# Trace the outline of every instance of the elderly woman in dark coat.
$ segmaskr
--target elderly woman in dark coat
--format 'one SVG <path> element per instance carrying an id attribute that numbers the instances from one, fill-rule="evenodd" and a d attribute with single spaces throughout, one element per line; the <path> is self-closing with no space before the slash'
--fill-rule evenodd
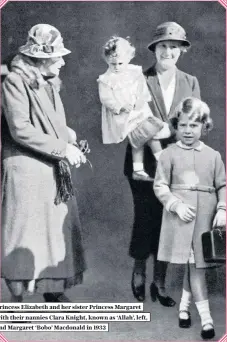
<path id="1" fill-rule="evenodd" d="M 134 297 L 141 302 L 145 299 L 146 263 L 150 254 L 154 254 L 154 278 L 150 288 L 150 294 L 153 301 L 158 299 L 163 306 L 174 306 L 175 302 L 171 297 L 167 296 L 165 289 L 165 280 L 168 263 L 157 261 L 157 255 L 162 215 L 162 205 L 156 197 L 153 190 L 153 182 L 141 181 L 136 181 L 132 179 L 132 158 L 130 145 L 128 145 L 126 153 L 125 166 L 124 172 L 128 179 L 132 192 L 134 203 L 134 221 L 129 253 L 134 260 L 134 264 L 131 284 Z M 175 66 L 181 54 L 185 52 L 190 45 L 190 43 L 186 38 L 185 30 L 175 22 L 167 22 L 158 26 L 155 33 L 153 41 L 149 44 L 148 49 L 155 53 L 156 63 L 150 68 L 144 72 L 151 95 L 152 99 L 150 106 L 154 115 L 167 123 L 173 114 L 175 108 L 182 99 L 189 96 L 200 98 L 200 91 L 198 81 L 195 77 L 181 71 Z M 150 177 L 154 177 L 156 168 L 156 161 L 148 147 L 144 155 L 144 163 L 145 169 Z M 173 134 L 170 138 L 161 140 L 162 146 L 165 149 L 170 143 L 175 142 L 175 137 Z"/>
<path id="2" fill-rule="evenodd" d="M 86 163 L 86 158 L 76 145 L 76 133 L 67 126 L 63 106 L 59 94 L 60 81 L 58 77 L 60 69 L 65 63 L 62 57 L 71 52 L 64 47 L 60 32 L 54 27 L 44 24 L 38 24 L 29 31 L 27 43 L 19 49 L 19 53 L 13 60 L 11 64 L 11 71 L 3 82 L 2 91 L 2 241 L 2 276 L 5 280 L 12 295 L 12 301 L 22 301 L 25 289 L 31 292 L 36 291 L 42 293 L 46 301 L 70 301 L 63 293 L 69 287 L 81 282 L 85 266 L 84 253 L 82 243 L 80 222 L 71 179 L 70 166 L 79 167 L 81 163 Z"/>

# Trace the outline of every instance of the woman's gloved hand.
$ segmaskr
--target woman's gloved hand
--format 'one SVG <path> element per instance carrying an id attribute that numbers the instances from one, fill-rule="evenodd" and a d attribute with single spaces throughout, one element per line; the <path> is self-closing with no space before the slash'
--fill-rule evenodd
<path id="1" fill-rule="evenodd" d="M 169 126 L 166 122 L 163 122 L 163 128 L 152 138 L 155 140 L 165 139 L 170 137 L 171 136 L 171 132 Z"/>
<path id="2" fill-rule="evenodd" d="M 82 163 L 86 163 L 86 158 L 79 148 L 71 144 L 67 144 L 66 150 L 66 154 L 65 157 L 67 161 L 68 161 L 71 166 L 75 166 L 78 168 Z"/>

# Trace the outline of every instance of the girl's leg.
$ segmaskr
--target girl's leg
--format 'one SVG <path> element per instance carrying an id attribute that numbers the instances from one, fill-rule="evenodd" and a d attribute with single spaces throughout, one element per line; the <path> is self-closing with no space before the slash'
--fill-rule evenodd
<path id="1" fill-rule="evenodd" d="M 179 318 L 182 320 L 189 320 L 189 308 L 191 301 L 192 294 L 191 291 L 189 275 L 189 266 L 188 262 L 185 266 L 185 270 L 183 282 L 183 288 L 181 300 L 179 307 Z M 186 327 L 190 327 L 190 323 L 186 323 Z"/>
<path id="2" fill-rule="evenodd" d="M 24 282 L 22 281 L 16 281 L 5 279 L 6 284 L 11 294 L 11 301 L 14 302 L 22 302 L 23 298 L 23 293 L 24 295 L 25 289 Z"/>
<path id="3" fill-rule="evenodd" d="M 213 330 L 213 320 L 210 313 L 209 303 L 208 298 L 208 294 L 205 275 L 206 269 L 199 269 L 195 267 L 195 264 L 190 264 L 190 283 L 195 303 L 201 319 L 201 324 L 204 332 L 205 331 L 209 331 Z M 210 336 L 207 338 L 211 338 Z"/>
<path id="4" fill-rule="evenodd" d="M 151 149 L 152 153 L 153 153 L 155 158 L 157 159 L 155 160 L 158 160 L 162 152 L 162 148 L 161 144 L 159 140 L 150 140 L 150 142 L 149 140 L 147 144 Z"/>
<path id="5" fill-rule="evenodd" d="M 153 180 L 153 179 L 149 177 L 149 176 L 144 170 L 143 157 L 144 159 L 144 148 L 136 148 L 132 147 L 132 151 L 133 167 L 133 174 L 132 176 L 134 180 L 138 180 L 149 181 Z"/>

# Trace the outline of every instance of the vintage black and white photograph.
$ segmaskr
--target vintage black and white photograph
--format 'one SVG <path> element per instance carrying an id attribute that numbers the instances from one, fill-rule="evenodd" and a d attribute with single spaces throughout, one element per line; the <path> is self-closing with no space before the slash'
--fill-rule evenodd
<path id="1" fill-rule="evenodd" d="M 220 340 L 226 332 L 226 254 L 226 8 L 216 1 L 10 1 L 1 8 L 1 190 L 2 195 L 1 216 L 1 273 L 0 334 L 10 341 L 185 341 Z M 26 306 L 19 317 L 13 308 L 24 303 L 42 305 L 70 305 L 83 302 L 89 307 L 98 302 L 100 316 L 84 323 L 79 320 L 92 312 L 84 312 L 82 307 L 70 311 L 71 320 L 59 322 L 60 318 L 44 321 L 47 311 L 30 313 L 40 315 L 40 332 L 34 327 L 38 321 L 25 321 Z M 107 311 L 108 303 L 132 304 L 131 311 Z M 96 331 L 76 331 L 76 325 L 86 323 L 95 326 Z M 5 303 L 12 305 L 8 313 L 3 311 Z M 67 311 L 55 311 L 55 315 L 65 315 Z M 52 323 L 50 331 L 43 325 Z M 133 311 L 142 306 L 142 312 Z"/>

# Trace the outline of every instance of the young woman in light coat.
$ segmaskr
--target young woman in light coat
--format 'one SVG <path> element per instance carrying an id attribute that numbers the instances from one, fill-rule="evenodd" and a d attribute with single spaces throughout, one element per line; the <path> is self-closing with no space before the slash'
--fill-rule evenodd
<path id="1" fill-rule="evenodd" d="M 71 178 L 70 166 L 79 166 L 87 160 L 76 144 L 76 133 L 67 126 L 63 105 L 59 93 L 60 81 L 58 77 L 61 67 L 65 64 L 62 56 L 66 55 L 71 52 L 64 47 L 60 32 L 54 27 L 44 24 L 38 24 L 29 30 L 27 42 L 24 46 L 20 47 L 18 55 L 14 58 L 11 64 L 11 71 L 6 78 L 2 87 L 2 241 L 2 255 L 1 260 L 2 276 L 5 280 L 12 295 L 12 301 L 22 301 L 26 288 L 31 292 L 36 291 L 42 293 L 46 301 L 69 301 L 63 292 L 71 286 L 81 282 L 85 266 L 84 253 L 82 244 L 81 229 L 74 189 Z"/>

